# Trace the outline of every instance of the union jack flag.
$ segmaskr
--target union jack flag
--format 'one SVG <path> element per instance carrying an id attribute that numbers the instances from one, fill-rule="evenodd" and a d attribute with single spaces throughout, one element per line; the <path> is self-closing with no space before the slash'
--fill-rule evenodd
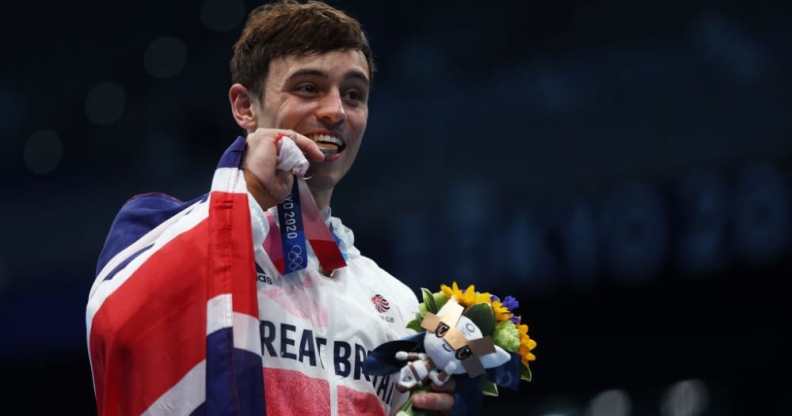
<path id="1" fill-rule="evenodd" d="M 245 139 L 240 137 L 225 152 L 214 175 L 211 190 L 207 195 L 186 203 L 162 194 L 144 194 L 128 201 L 115 219 L 98 262 L 96 279 L 91 289 L 86 312 L 87 342 L 99 415 L 263 415 L 265 409 L 259 321 L 250 216 L 245 181 L 240 168 L 245 148 Z"/>

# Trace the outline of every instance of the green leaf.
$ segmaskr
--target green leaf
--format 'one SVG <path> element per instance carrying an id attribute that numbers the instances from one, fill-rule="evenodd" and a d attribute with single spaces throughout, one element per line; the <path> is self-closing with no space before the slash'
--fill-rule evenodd
<path id="1" fill-rule="evenodd" d="M 490 381 L 483 377 L 481 379 L 481 390 L 484 395 L 492 397 L 498 397 L 499 394 L 498 389 L 496 384 Z"/>
<path id="2" fill-rule="evenodd" d="M 414 413 L 412 408 L 413 404 L 413 398 L 411 393 L 410 395 L 403 405 L 401 406 L 396 414 L 398 416 L 414 416 Z"/>
<path id="3" fill-rule="evenodd" d="M 523 364 L 523 368 L 521 372 L 521 380 L 528 381 L 528 382 L 532 381 L 532 373 L 529 366 L 527 364 Z"/>
<path id="4" fill-rule="evenodd" d="M 480 329 L 484 337 L 493 335 L 496 321 L 495 318 L 494 313 L 490 305 L 482 303 L 479 304 L 476 304 L 469 307 L 465 310 L 464 315 L 473 321 Z"/>
<path id="5" fill-rule="evenodd" d="M 423 302 L 426 307 L 427 311 L 432 312 L 430 313 L 436 314 L 439 310 L 435 302 L 433 294 L 426 288 L 421 289 L 422 292 Z"/>
<path id="6" fill-rule="evenodd" d="M 436 305 L 439 311 L 445 304 L 448 301 L 449 297 L 441 291 L 442 292 L 435 292 L 433 296 Z"/>
<path id="7" fill-rule="evenodd" d="M 424 303 L 419 303 L 418 308 L 418 312 L 421 317 L 424 317 L 427 312 L 427 311 L 426 307 Z"/>
<path id="8" fill-rule="evenodd" d="M 424 329 L 421 325 L 421 323 L 423 319 L 420 315 L 421 314 L 416 314 L 416 318 L 412 320 L 408 323 L 406 327 L 409 329 L 413 329 L 417 332 L 421 332 L 425 330 Z"/>

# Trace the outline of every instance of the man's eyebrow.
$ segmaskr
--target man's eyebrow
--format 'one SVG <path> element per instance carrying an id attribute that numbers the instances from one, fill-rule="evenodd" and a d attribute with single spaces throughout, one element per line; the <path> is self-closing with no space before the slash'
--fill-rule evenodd
<path id="1" fill-rule="evenodd" d="M 304 68 L 306 69 L 301 69 L 296 71 L 289 76 L 289 80 L 290 79 L 303 76 L 316 76 L 324 78 L 328 78 L 328 75 L 324 72 L 320 70 L 316 69 Z"/>
<path id="2" fill-rule="evenodd" d="M 368 78 L 365 74 L 360 71 L 356 70 L 350 70 L 345 76 L 345 78 L 350 78 L 357 79 L 363 82 L 364 82 L 367 86 L 370 82 Z"/>
<path id="3" fill-rule="evenodd" d="M 314 76 L 324 78 L 329 78 L 328 74 L 324 71 L 317 69 L 306 68 L 295 71 L 287 78 L 291 79 L 304 76 Z M 368 78 L 363 72 L 354 69 L 349 71 L 345 74 L 344 78 L 348 78 L 357 79 L 367 84 L 367 86 L 370 82 Z"/>

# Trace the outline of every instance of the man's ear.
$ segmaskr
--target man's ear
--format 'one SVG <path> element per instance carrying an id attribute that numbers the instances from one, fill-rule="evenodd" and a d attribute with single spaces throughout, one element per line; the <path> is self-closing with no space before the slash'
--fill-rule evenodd
<path id="1" fill-rule="evenodd" d="M 250 91 L 246 87 L 239 83 L 235 83 L 230 87 L 228 95 L 232 113 L 235 120 L 242 129 L 248 132 L 255 131 L 257 127 L 256 112 L 253 99 L 251 99 Z"/>

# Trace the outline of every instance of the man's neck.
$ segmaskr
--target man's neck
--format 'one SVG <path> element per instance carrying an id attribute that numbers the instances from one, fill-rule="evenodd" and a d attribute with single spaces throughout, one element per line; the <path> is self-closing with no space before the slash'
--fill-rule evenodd
<path id="1" fill-rule="evenodd" d="M 334 188 L 328 188 L 318 189 L 311 186 L 310 181 L 308 181 L 309 188 L 320 211 L 325 209 L 329 207 L 333 192 Z"/>

